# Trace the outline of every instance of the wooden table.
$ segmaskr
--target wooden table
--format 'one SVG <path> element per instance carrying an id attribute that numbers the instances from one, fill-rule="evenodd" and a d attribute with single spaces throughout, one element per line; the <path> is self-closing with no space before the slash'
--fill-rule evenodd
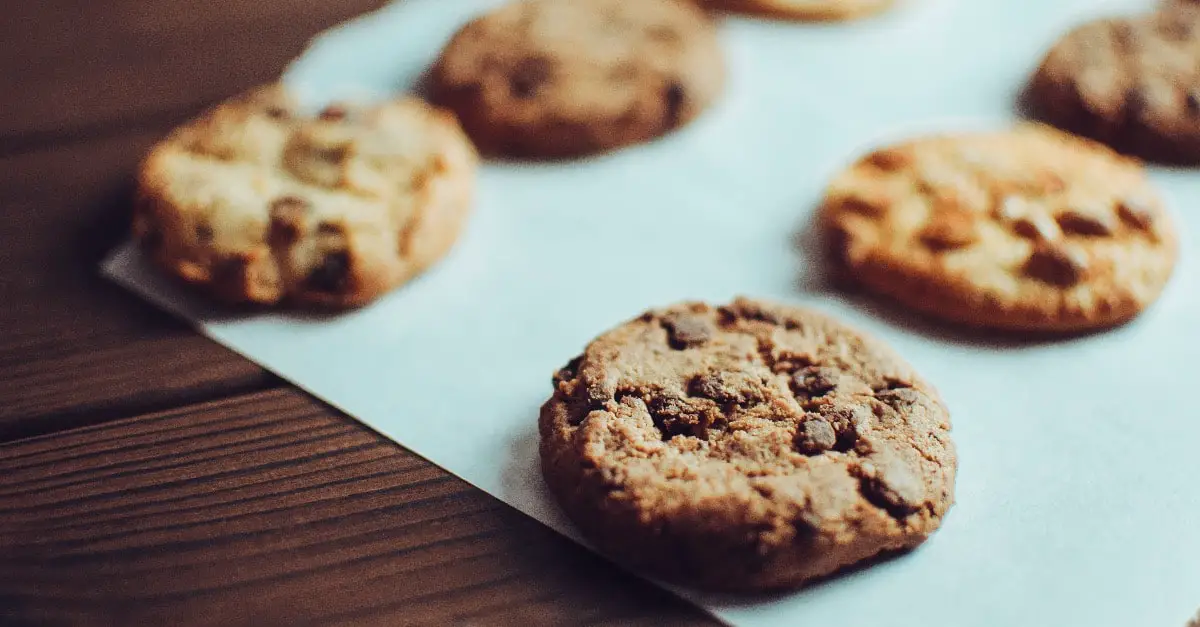
<path id="1" fill-rule="evenodd" d="M 248 624 L 652 624 L 705 622 L 701 613 L 626 574 L 303 393 L 97 276 L 97 262 L 126 232 L 133 168 L 148 146 L 172 127 L 214 101 L 273 78 L 315 32 L 379 5 L 379 0 L 157 0 L 38 0 L 12 3 L 0 25 L 4 93 L 0 97 L 0 486 L 0 624 L 35 625 Z"/>

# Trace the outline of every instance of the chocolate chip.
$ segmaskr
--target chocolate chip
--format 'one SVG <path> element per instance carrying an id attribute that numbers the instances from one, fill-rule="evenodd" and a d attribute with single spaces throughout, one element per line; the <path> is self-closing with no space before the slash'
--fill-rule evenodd
<path id="1" fill-rule="evenodd" d="M 865 405 L 851 402 L 837 402 L 822 405 L 817 409 L 822 420 L 830 424 L 837 435 L 837 442 L 834 448 L 843 452 L 851 450 L 856 444 L 862 431 L 866 429 L 873 415 L 872 411 Z"/>
<path id="2" fill-rule="evenodd" d="M 1139 230 L 1148 231 L 1152 229 L 1154 224 L 1154 214 L 1149 205 L 1145 202 L 1136 198 L 1130 197 L 1121 200 L 1117 206 L 1117 210 L 1119 218 L 1130 226 Z"/>
<path id="3" fill-rule="evenodd" d="M 680 435 L 707 439 L 709 430 L 724 418 L 711 401 L 697 402 L 679 398 L 664 396 L 656 396 L 648 403 L 647 407 L 652 419 L 661 432 L 664 441 Z M 707 407 L 700 403 L 707 403 Z"/>
<path id="4" fill-rule="evenodd" d="M 306 281 L 308 287 L 312 290 L 329 293 L 341 293 L 349 286 L 351 260 L 348 251 L 343 251 L 328 252 L 320 262 L 309 274 Z"/>
<path id="5" fill-rule="evenodd" d="M 912 154 L 908 151 L 895 148 L 888 148 L 875 151 L 865 157 L 865 162 L 870 165 L 884 171 L 896 171 L 909 165 L 912 163 Z"/>
<path id="6" fill-rule="evenodd" d="M 869 217 L 876 218 L 882 216 L 886 210 L 888 205 L 883 199 L 875 197 L 870 198 L 859 195 L 853 195 L 842 198 L 837 201 L 837 206 L 841 209 Z"/>
<path id="7" fill-rule="evenodd" d="M 211 242 L 214 236 L 214 234 L 212 226 L 206 223 L 197 224 L 195 231 L 197 240 L 200 244 L 205 245 Z"/>
<path id="8" fill-rule="evenodd" d="M 682 112 L 686 97 L 686 90 L 682 83 L 676 80 L 668 83 L 663 93 L 665 117 L 665 124 L 667 128 L 674 128 L 680 123 Z"/>
<path id="9" fill-rule="evenodd" d="M 893 518 L 902 519 L 917 511 L 925 499 L 925 488 L 920 478 L 910 469 L 897 459 L 885 459 L 876 463 L 866 462 L 856 471 L 860 478 L 860 492 L 867 501 L 889 513 Z"/>
<path id="10" fill-rule="evenodd" d="M 1087 258 L 1082 254 L 1054 243 L 1043 243 L 1036 247 L 1025 264 L 1024 271 L 1027 276 L 1058 287 L 1070 287 L 1083 279 L 1087 269 Z"/>
<path id="11" fill-rule="evenodd" d="M 1200 88 L 1192 88 L 1187 91 L 1185 95 L 1185 105 L 1188 113 L 1194 116 L 1200 115 Z"/>
<path id="12" fill-rule="evenodd" d="M 709 341 L 715 335 L 715 329 L 711 321 L 706 317 L 697 314 L 673 313 L 663 317 L 662 323 L 668 334 L 668 342 L 673 349 L 681 350 L 702 345 Z"/>
<path id="13" fill-rule="evenodd" d="M 270 225 L 269 230 L 269 238 L 272 243 L 280 245 L 286 245 L 296 241 L 302 235 L 311 206 L 309 202 L 303 198 L 293 195 L 287 195 L 274 199 L 269 206 Z"/>
<path id="14" fill-rule="evenodd" d="M 270 105 L 264 111 L 265 115 L 274 120 L 282 120 L 290 118 L 291 114 L 289 110 L 279 105 Z"/>
<path id="15" fill-rule="evenodd" d="M 1067 233 L 1086 236 L 1109 236 L 1113 234 L 1115 225 L 1108 215 L 1069 209 L 1058 214 L 1055 219 L 1060 228 Z"/>
<path id="16" fill-rule="evenodd" d="M 542 56 L 530 56 L 522 59 L 513 69 L 509 76 L 510 91 L 515 98 L 526 99 L 533 97 L 542 86 L 550 80 L 555 65 L 552 59 Z"/>
<path id="17" fill-rule="evenodd" d="M 578 370 L 583 358 L 583 354 L 571 360 L 562 368 L 555 372 L 552 378 L 553 383 L 556 389 L 562 383 L 573 380 L 578 376 Z"/>
<path id="18" fill-rule="evenodd" d="M 1035 214 L 1019 218 L 1012 222 L 1012 229 L 1018 236 L 1038 241 L 1051 241 L 1056 239 L 1061 235 L 1061 231 L 1056 222 L 1048 216 L 1040 214 Z"/>
<path id="19" fill-rule="evenodd" d="M 689 382 L 688 391 L 693 396 L 707 398 L 724 405 L 735 405 L 741 407 L 745 407 L 765 402 L 766 395 L 762 381 L 755 377 L 733 372 L 716 372 L 696 376 Z"/>
<path id="20" fill-rule="evenodd" d="M 318 116 L 321 120 L 330 121 L 336 121 L 345 119 L 348 115 L 348 110 L 345 106 L 338 104 L 331 104 L 322 109 Z"/>
<path id="21" fill-rule="evenodd" d="M 836 388 L 841 375 L 840 371 L 834 368 L 813 366 L 809 366 L 796 371 L 792 376 L 790 381 L 793 392 L 810 398 L 823 396 Z"/>
<path id="22" fill-rule="evenodd" d="M 325 221 L 318 223 L 317 232 L 324 235 L 344 235 L 345 231 L 344 226 L 339 223 Z"/>
<path id="23" fill-rule="evenodd" d="M 978 241 L 978 234 L 974 217 L 970 212 L 960 210 L 936 212 L 930 221 L 920 233 L 919 238 L 924 245 L 936 252 L 941 252 L 968 246 Z"/>
<path id="24" fill-rule="evenodd" d="M 907 387 L 905 388 L 896 388 L 878 391 L 875 395 L 877 399 L 894 408 L 909 407 L 924 404 L 927 398 L 924 394 L 913 388 Z"/>
<path id="25" fill-rule="evenodd" d="M 335 146 L 327 146 L 317 147 L 313 149 L 313 154 L 320 160 L 332 163 L 339 163 L 344 161 L 349 152 L 349 145 L 337 145 Z"/>
<path id="26" fill-rule="evenodd" d="M 810 419 L 800 425 L 796 433 L 794 442 L 798 450 L 805 455 L 817 455 L 833 449 L 837 444 L 838 438 L 833 426 L 821 419 Z"/>

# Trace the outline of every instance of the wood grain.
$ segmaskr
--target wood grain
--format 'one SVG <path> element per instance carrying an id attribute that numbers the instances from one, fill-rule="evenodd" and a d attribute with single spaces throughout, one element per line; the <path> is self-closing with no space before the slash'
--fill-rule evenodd
<path id="1" fill-rule="evenodd" d="M 701 623 L 706 619 L 684 604 L 626 574 L 444 472 L 299 393 L 281 388 L 0 446 L 0 609 L 0 619 L 19 624 L 220 624 L 224 625 L 323 624 L 626 624 Z"/>
<path id="2" fill-rule="evenodd" d="M 9 54 L 0 55 L 0 71 L 8 91 L 0 121 L 0 152 L 143 126 L 149 120 L 166 122 L 188 116 L 202 106 L 257 83 L 272 80 L 317 31 L 382 5 L 383 0 L 284 0 L 280 1 L 212 0 L 200 3 L 183 0 L 106 0 L 98 3 L 75 0 L 41 0 L 10 3 L 0 24 L 0 40 Z"/>
<path id="3" fill-rule="evenodd" d="M 133 172 L 146 149 L 169 129 L 164 128 L 129 135 L 37 150 L 0 159 L 0 232 L 11 234 L 0 250 L 0 382 L 0 441 L 86 424 L 180 402 L 198 401 L 228 393 L 277 385 L 279 381 L 254 364 L 195 334 L 191 329 L 100 277 L 97 266 L 105 254 L 126 236 Z"/>

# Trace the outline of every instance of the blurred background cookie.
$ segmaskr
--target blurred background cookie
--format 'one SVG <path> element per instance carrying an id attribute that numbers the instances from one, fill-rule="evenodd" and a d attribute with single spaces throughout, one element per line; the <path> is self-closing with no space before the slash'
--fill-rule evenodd
<path id="1" fill-rule="evenodd" d="M 691 121 L 713 102 L 724 88 L 725 64 L 713 25 L 703 12 L 684 0 L 528 0 L 512 3 L 468 23 L 448 43 L 432 71 L 433 100 L 455 111 L 469 135 L 485 154 L 546 158 L 575 156 L 599 152 L 655 138 Z"/>
<path id="2" fill-rule="evenodd" d="M 269 86 L 227 101 L 179 129 L 153 149 L 142 165 L 134 221 L 134 233 L 155 261 L 171 273 L 227 302 L 271 305 L 283 302 L 336 308 L 363 305 L 422 271 L 448 251 L 466 221 L 472 197 L 477 156 L 451 115 L 411 98 L 369 106 L 331 105 L 315 117 L 303 116 L 281 86 Z"/>
<path id="3" fill-rule="evenodd" d="M 1143 16 L 1102 19 L 1081 25 L 1064 35 L 1048 52 L 1030 82 L 1028 94 L 1035 115 L 1066 130 L 1102 141 L 1122 152 L 1157 161 L 1200 165 L 1200 2 L 1177 2 L 1165 4 L 1159 12 Z"/>
<path id="4" fill-rule="evenodd" d="M 872 152 L 834 178 L 819 213 L 835 260 L 846 275 L 865 288 L 937 318 L 973 326 L 1001 329 L 1071 332 L 1111 326 L 1132 319 L 1156 299 L 1171 275 L 1177 256 L 1177 237 L 1173 223 L 1139 164 L 1098 144 L 1041 125 L 1025 124 L 1010 131 L 924 137 Z"/>

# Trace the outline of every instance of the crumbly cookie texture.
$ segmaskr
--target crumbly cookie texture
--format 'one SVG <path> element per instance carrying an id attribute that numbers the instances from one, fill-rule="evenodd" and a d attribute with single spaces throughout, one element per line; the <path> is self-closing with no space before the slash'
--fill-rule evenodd
<path id="1" fill-rule="evenodd" d="M 1171 275 L 1177 256 L 1177 234 L 1168 212 L 1139 164 L 1101 145 L 1036 124 L 1024 124 L 1008 131 L 927 137 L 870 152 L 832 180 L 819 214 L 834 260 L 845 275 L 866 288 L 933 317 L 972 326 L 1006 330 L 1071 332 L 1102 328 L 1131 320 L 1158 297 Z"/>
<path id="2" fill-rule="evenodd" d="M 702 4 L 713 9 L 736 11 L 779 18 L 807 21 L 837 21 L 861 18 L 881 12 L 895 4 L 895 0 L 701 0 Z"/>
<path id="3" fill-rule="evenodd" d="M 432 71 L 433 100 L 455 111 L 470 136 L 484 153 L 531 158 L 571 157 L 599 152 L 649 140 L 692 121 L 717 98 L 724 86 L 725 64 L 713 24 L 702 11 L 684 0 L 527 0 L 508 4 L 465 25 L 447 45 Z"/>
<path id="4" fill-rule="evenodd" d="M 141 168 L 133 228 L 144 249 L 167 271 L 227 302 L 272 305 L 283 303 L 334 308 L 359 306 L 369 302 L 422 271 L 449 250 L 468 217 L 473 192 L 477 155 L 451 115 L 411 98 L 371 106 L 331 105 L 315 117 L 303 115 L 283 88 L 274 84 L 247 93 L 220 105 L 177 130 L 152 149 Z"/>
<path id="5" fill-rule="evenodd" d="M 762 301 L 739 299 L 726 306 L 684 303 L 647 313 L 598 337 L 553 377 L 554 393 L 540 411 L 541 456 L 544 479 L 567 514 L 596 546 L 620 562 L 666 580 L 708 589 L 746 591 L 793 588 L 877 555 L 918 546 L 937 528 L 952 503 L 956 461 L 948 414 L 936 391 L 887 347 L 821 314 Z"/>
<path id="6" fill-rule="evenodd" d="M 1200 163 L 1200 3 L 1177 2 L 1168 4 L 1156 13 L 1135 17 L 1102 19 L 1081 25 L 1062 37 L 1047 54 L 1030 82 L 1029 99 L 1037 116 L 1066 130 L 1102 141 L 1120 151 L 1154 161 L 1194 164 Z"/>

